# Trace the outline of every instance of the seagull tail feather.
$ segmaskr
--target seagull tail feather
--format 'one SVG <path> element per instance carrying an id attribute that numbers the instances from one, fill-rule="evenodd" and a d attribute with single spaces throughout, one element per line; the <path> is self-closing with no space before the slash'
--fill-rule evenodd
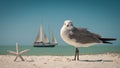
<path id="1" fill-rule="evenodd" d="M 100 39 L 103 43 L 112 44 L 111 42 L 108 41 L 114 41 L 118 39 L 114 38 L 100 38 Z"/>

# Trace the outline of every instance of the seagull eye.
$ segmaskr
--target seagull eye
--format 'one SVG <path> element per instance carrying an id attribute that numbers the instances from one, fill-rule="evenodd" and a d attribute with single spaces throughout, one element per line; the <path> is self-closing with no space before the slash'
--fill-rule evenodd
<path id="1" fill-rule="evenodd" d="M 69 25 L 66 26 L 69 27 Z"/>

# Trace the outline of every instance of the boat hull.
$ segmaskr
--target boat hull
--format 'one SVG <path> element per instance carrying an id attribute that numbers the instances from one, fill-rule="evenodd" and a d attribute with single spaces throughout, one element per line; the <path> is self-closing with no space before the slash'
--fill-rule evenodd
<path id="1" fill-rule="evenodd" d="M 33 47 L 55 47 L 55 44 L 46 44 L 48 45 L 42 44 L 43 45 L 39 44 L 34 44 Z"/>

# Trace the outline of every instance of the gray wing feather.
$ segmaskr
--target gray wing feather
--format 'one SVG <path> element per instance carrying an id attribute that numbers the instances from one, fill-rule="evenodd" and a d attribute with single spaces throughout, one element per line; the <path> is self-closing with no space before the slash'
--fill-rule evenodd
<path id="1" fill-rule="evenodd" d="M 71 39 L 75 39 L 77 43 L 78 42 L 83 43 L 85 44 L 90 43 L 100 43 L 100 40 L 99 39 L 101 36 L 97 34 L 93 33 L 92 33 L 85 28 L 75 28 L 75 27 L 71 30 L 72 32 L 72 34 L 69 34 L 69 36 Z"/>

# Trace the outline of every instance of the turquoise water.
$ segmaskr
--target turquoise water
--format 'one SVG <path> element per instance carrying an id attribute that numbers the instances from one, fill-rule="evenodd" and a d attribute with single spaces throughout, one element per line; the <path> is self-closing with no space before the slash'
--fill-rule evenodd
<path id="1" fill-rule="evenodd" d="M 22 46 L 24 45 L 20 46 L 19 45 L 20 51 L 26 49 L 30 49 L 30 51 L 29 52 L 24 54 L 25 55 L 52 55 L 65 56 L 69 56 L 74 55 L 75 49 L 74 47 L 70 46 L 63 46 L 61 45 L 60 47 L 60 45 L 53 48 L 43 48 L 37 47 L 39 48 L 35 47 L 32 47 L 32 45 L 30 46 Z M 106 45 L 108 46 L 97 46 L 85 47 L 81 47 L 79 48 L 80 54 L 100 54 L 110 52 L 120 53 L 120 46 L 118 46 L 114 45 L 110 46 Z M 0 54 L 4 54 L 5 55 L 10 54 L 6 51 L 10 50 L 15 51 L 15 46 L 0 46 Z"/>

